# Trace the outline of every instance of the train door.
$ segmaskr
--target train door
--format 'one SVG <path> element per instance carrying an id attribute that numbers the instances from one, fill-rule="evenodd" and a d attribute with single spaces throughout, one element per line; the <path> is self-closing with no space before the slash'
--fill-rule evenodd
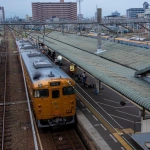
<path id="1" fill-rule="evenodd" d="M 62 115 L 61 112 L 61 93 L 60 89 L 51 89 L 51 98 L 52 102 L 51 100 L 52 106 L 52 116 L 55 117 Z"/>

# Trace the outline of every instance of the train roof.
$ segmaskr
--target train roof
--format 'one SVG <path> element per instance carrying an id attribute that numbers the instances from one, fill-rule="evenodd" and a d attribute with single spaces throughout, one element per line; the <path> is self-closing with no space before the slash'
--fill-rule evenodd
<path id="1" fill-rule="evenodd" d="M 24 49 L 30 49 L 28 48 L 33 49 L 34 49 L 34 48 L 31 43 L 27 40 L 23 40 L 25 39 L 21 40 L 17 40 L 16 43 L 17 45 L 19 50 Z"/>
<path id="2" fill-rule="evenodd" d="M 28 47 L 32 45 L 28 42 L 24 43 L 24 47 L 23 47 L 19 45 L 20 43 L 21 42 L 17 41 L 17 44 L 20 49 L 19 50 L 23 61 L 25 65 L 31 80 L 33 83 L 40 80 L 52 79 L 61 78 L 71 78 L 58 67 L 60 66 L 55 65 L 50 59 L 43 54 L 42 55 L 41 51 L 34 49 L 30 49 L 32 48 Z M 27 46 L 28 48 L 25 47 Z"/>

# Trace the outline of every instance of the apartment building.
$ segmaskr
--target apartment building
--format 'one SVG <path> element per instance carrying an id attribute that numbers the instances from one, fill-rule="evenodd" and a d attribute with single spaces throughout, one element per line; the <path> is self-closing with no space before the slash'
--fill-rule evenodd
<path id="1" fill-rule="evenodd" d="M 60 2 L 38 2 L 32 3 L 32 16 L 33 20 L 44 21 L 47 19 L 53 18 L 56 17 L 61 19 L 76 20 L 77 20 L 77 3 L 75 2 L 64 2 L 64 0 L 60 0 Z"/>
<path id="2" fill-rule="evenodd" d="M 142 8 L 131 8 L 127 10 L 126 9 L 126 14 L 127 18 L 137 18 L 137 15 L 143 13 L 144 13 L 144 9 Z"/>
<path id="3" fill-rule="evenodd" d="M 4 7 L 1 7 L 0 5 L 0 22 L 6 21 L 5 20 L 5 18 Z"/>
<path id="4" fill-rule="evenodd" d="M 138 18 L 138 14 L 141 14 L 145 12 L 147 8 L 148 9 L 149 8 L 149 4 L 146 2 L 143 3 L 143 8 L 131 8 L 126 10 L 126 17 L 129 18 Z"/>

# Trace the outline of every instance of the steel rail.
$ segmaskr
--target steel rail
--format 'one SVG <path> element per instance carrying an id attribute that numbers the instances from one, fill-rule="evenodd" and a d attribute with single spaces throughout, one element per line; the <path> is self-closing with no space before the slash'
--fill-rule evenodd
<path id="1" fill-rule="evenodd" d="M 6 56 L 5 67 L 5 77 L 4 81 L 5 79 L 4 84 L 5 82 L 4 89 L 4 96 L 3 109 L 3 122 L 2 135 L 2 150 L 4 150 L 4 140 L 5 136 L 4 138 L 5 130 L 5 124 L 6 110 L 6 105 L 5 107 L 6 101 L 6 90 L 7 86 L 6 88 L 7 78 L 7 55 L 4 56 Z M 6 49 L 5 49 L 6 51 L 8 50 Z M 6 47 L 5 46 L 5 48 L 6 48 Z"/>
<path id="2" fill-rule="evenodd" d="M 57 135 L 53 135 L 54 134 L 49 131 L 50 135 L 53 145 L 54 146 L 56 150 L 60 148 L 57 147 L 60 146 L 60 147 L 66 145 L 66 146 L 70 146 L 71 150 L 76 150 L 76 148 L 69 135 L 66 128 L 64 127 L 63 126 L 62 131 L 61 129 L 58 133 L 57 131 Z M 58 135 L 61 134 L 59 135 L 63 134 L 62 137 L 63 135 L 63 139 L 60 135 L 60 139 L 61 137 L 63 141 L 65 139 L 66 141 L 66 137 L 68 142 L 69 143 L 62 144 L 64 145 L 59 144 L 59 146 L 57 142 L 55 142 L 55 137 Z"/>
<path id="3" fill-rule="evenodd" d="M 35 128 L 36 133 L 39 143 L 40 150 L 44 150 L 43 147 L 40 137 L 37 126 L 36 127 L 36 122 L 33 114 L 32 112 L 33 121 Z"/>
<path id="4" fill-rule="evenodd" d="M 27 86 L 25 78 L 25 74 L 23 68 L 23 64 L 20 52 L 19 53 L 19 57 L 21 65 L 21 66 L 23 77 L 25 89 L 27 100 L 29 111 L 30 118 L 32 130 L 34 143 L 35 147 L 35 150 L 38 150 L 38 147 L 36 135 L 34 124 L 33 117 L 32 118 L 32 113 L 30 103 L 29 97 L 28 93 Z M 13 34 L 16 40 L 16 38 L 14 32 Z M 14 31 L 12 30 L 11 30 L 12 32 Z"/>

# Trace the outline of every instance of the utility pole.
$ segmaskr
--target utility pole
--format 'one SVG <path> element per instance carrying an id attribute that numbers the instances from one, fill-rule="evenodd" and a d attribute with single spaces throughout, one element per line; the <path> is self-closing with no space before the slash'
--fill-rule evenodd
<path id="1" fill-rule="evenodd" d="M 64 24 L 62 24 L 61 29 L 62 35 L 64 35 Z"/>
<path id="2" fill-rule="evenodd" d="M 101 8 L 98 8 L 97 11 L 97 53 L 100 48 L 101 50 L 101 44 L 102 46 L 101 39 L 101 25 L 100 25 L 102 22 L 102 13 Z"/>
<path id="3" fill-rule="evenodd" d="M 39 35 L 38 38 L 38 49 L 40 49 L 39 42 Z"/>
<path id="4" fill-rule="evenodd" d="M 101 8 L 98 8 L 97 11 L 97 52 L 95 53 L 99 53 L 100 50 L 101 52 L 101 44 L 102 46 L 101 38 L 101 34 L 102 28 L 100 24 L 102 23 L 102 13 Z M 95 78 L 95 83 L 96 87 L 95 91 L 96 89 L 96 94 L 99 94 L 100 90 L 100 86 L 102 89 L 102 84 L 99 80 Z"/>

